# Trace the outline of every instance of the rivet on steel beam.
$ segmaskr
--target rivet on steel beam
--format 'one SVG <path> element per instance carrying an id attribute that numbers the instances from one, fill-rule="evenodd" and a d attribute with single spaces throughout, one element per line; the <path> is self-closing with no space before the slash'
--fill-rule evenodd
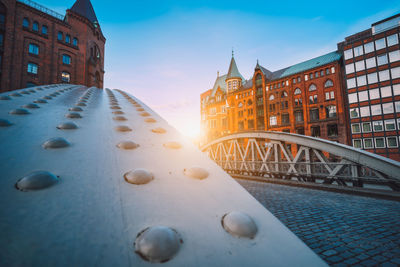
<path id="1" fill-rule="evenodd" d="M 12 125 L 12 123 L 8 120 L 4 119 L 0 119 L 0 127 L 8 127 Z"/>
<path id="2" fill-rule="evenodd" d="M 111 109 L 122 109 L 118 106 L 111 106 Z"/>
<path id="3" fill-rule="evenodd" d="M 255 236 L 257 232 L 257 227 L 253 219 L 248 215 L 242 212 L 233 211 L 233 212 L 228 213 L 223 216 L 221 222 L 222 226 L 226 231 L 232 235 L 239 237 L 243 237 L 253 239 Z"/>
<path id="4" fill-rule="evenodd" d="M 42 103 L 40 104 L 48 103 L 46 100 L 42 99 L 38 99 L 32 102 L 37 103 Z"/>
<path id="5" fill-rule="evenodd" d="M 68 118 L 72 118 L 74 119 L 78 118 L 82 118 L 82 117 L 79 113 L 75 112 L 69 112 L 71 113 L 67 113 L 65 116 Z"/>
<path id="6" fill-rule="evenodd" d="M 30 90 L 29 91 L 29 92 L 34 93 L 36 93 L 36 91 L 32 89 Z"/>
<path id="7" fill-rule="evenodd" d="M 114 120 L 121 121 L 125 121 L 128 119 L 126 117 L 122 116 L 117 116 L 113 117 Z"/>
<path id="8" fill-rule="evenodd" d="M 70 146 L 70 143 L 65 139 L 61 137 L 55 137 L 57 138 L 52 138 L 48 140 L 43 144 L 43 148 L 47 149 L 51 149 L 62 148 Z"/>
<path id="9" fill-rule="evenodd" d="M 114 111 L 111 113 L 118 115 L 125 114 L 123 111 Z"/>
<path id="10" fill-rule="evenodd" d="M 49 100 L 53 98 L 49 96 L 45 96 L 44 95 L 43 99 Z"/>
<path id="11" fill-rule="evenodd" d="M 73 129 L 77 129 L 78 127 L 75 123 L 71 122 L 64 122 L 66 123 L 62 123 L 57 126 L 58 129 L 67 130 Z"/>
<path id="12" fill-rule="evenodd" d="M 9 96 L 0 96 L 0 100 L 11 100 L 13 99 Z"/>
<path id="13" fill-rule="evenodd" d="M 27 91 L 23 91 L 20 93 L 28 95 L 31 93 Z"/>
<path id="14" fill-rule="evenodd" d="M 70 110 L 68 111 L 71 111 L 80 112 L 84 110 L 80 107 L 73 107 L 68 109 Z"/>
<path id="15" fill-rule="evenodd" d="M 88 106 L 84 103 L 80 102 L 75 105 L 77 106 Z"/>
<path id="16" fill-rule="evenodd" d="M 25 191 L 31 191 L 44 189 L 52 186 L 58 183 L 59 182 L 59 178 L 55 175 L 49 172 L 45 171 L 37 171 L 31 173 L 17 181 L 18 182 L 14 185 L 18 190 Z"/>
<path id="17" fill-rule="evenodd" d="M 172 259 L 176 254 L 179 250 L 180 246 L 183 242 L 183 241 L 177 231 L 169 227 L 163 226 L 154 226 L 145 229 L 138 234 L 134 244 L 135 248 L 135 252 L 143 259 L 150 262 L 157 263 L 161 263 L 166 262 Z"/>
<path id="18" fill-rule="evenodd" d="M 162 134 L 166 133 L 166 130 L 162 128 L 157 128 L 150 130 L 155 133 Z"/>
<path id="19" fill-rule="evenodd" d="M 155 123 L 156 121 L 156 120 L 152 118 L 149 118 L 145 120 L 145 122 L 150 123 Z"/>
<path id="20" fill-rule="evenodd" d="M 22 108 L 20 109 L 15 109 L 10 111 L 9 113 L 15 115 L 23 115 L 32 114 L 26 109 L 22 109 Z"/>
<path id="21" fill-rule="evenodd" d="M 164 144 L 164 147 L 172 149 L 179 149 L 183 146 L 179 143 L 177 142 L 168 142 Z"/>
<path id="22" fill-rule="evenodd" d="M 187 176 L 197 179 L 201 180 L 206 178 L 209 176 L 209 172 L 203 168 L 199 167 L 192 167 L 188 169 L 184 169 L 184 174 Z"/>
<path id="23" fill-rule="evenodd" d="M 140 111 L 144 111 L 144 109 L 142 108 L 137 108 L 137 111 L 142 112 Z"/>
<path id="24" fill-rule="evenodd" d="M 36 109 L 40 108 L 40 106 L 36 104 L 30 103 L 31 104 L 27 104 L 22 106 L 23 108 Z"/>
<path id="25" fill-rule="evenodd" d="M 149 183 L 150 181 L 154 179 L 154 177 L 152 173 L 144 169 L 139 169 L 141 168 L 130 171 L 124 174 L 124 178 L 128 183 L 140 185 Z"/>
<path id="26" fill-rule="evenodd" d="M 16 97 L 21 97 L 23 96 L 19 93 L 12 93 L 14 94 L 10 94 L 9 96 Z"/>
<path id="27" fill-rule="evenodd" d="M 146 117 L 150 116 L 151 115 L 147 112 L 142 112 L 144 113 L 140 113 L 141 116 Z"/>
<path id="28" fill-rule="evenodd" d="M 123 149 L 129 150 L 131 149 L 135 149 L 140 146 L 138 145 L 140 144 L 137 144 L 131 141 L 123 141 L 117 144 L 117 146 L 118 148 Z"/>
<path id="29" fill-rule="evenodd" d="M 120 132 L 125 132 L 132 131 L 132 129 L 127 126 L 121 125 L 122 126 L 117 126 L 115 129 Z"/>

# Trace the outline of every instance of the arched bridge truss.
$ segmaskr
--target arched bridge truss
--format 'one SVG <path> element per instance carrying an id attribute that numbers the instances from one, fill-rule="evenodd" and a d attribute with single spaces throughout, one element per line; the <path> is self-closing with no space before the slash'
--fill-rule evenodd
<path id="1" fill-rule="evenodd" d="M 227 172 L 233 175 L 241 175 L 273 178 L 330 184 L 336 184 L 342 186 L 366 187 L 371 186 L 375 187 L 380 186 L 387 187 L 395 191 L 400 191 L 400 163 L 396 161 L 358 149 L 334 142 L 326 140 L 302 135 L 278 132 L 256 131 L 228 135 L 213 141 L 200 148 L 212 159 Z"/>

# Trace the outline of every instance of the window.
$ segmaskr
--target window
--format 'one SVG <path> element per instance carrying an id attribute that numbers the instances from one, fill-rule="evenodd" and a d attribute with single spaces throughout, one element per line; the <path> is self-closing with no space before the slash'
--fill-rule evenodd
<path id="1" fill-rule="evenodd" d="M 325 98 L 326 100 L 330 100 L 330 93 L 329 92 L 325 92 Z"/>
<path id="2" fill-rule="evenodd" d="M 383 131 L 383 122 L 381 121 L 373 121 L 373 129 L 376 133 L 377 132 Z"/>
<path id="3" fill-rule="evenodd" d="M 269 111 L 271 112 L 275 112 L 275 104 L 270 104 L 269 107 Z"/>
<path id="4" fill-rule="evenodd" d="M 60 31 L 59 30 L 57 37 L 58 40 L 61 41 L 63 40 L 63 33 Z"/>
<path id="5" fill-rule="evenodd" d="M 294 92 L 294 95 L 298 95 L 301 94 L 301 90 L 298 88 L 296 88 Z"/>
<path id="6" fill-rule="evenodd" d="M 320 137 L 320 126 L 315 126 L 311 127 L 311 136 L 316 137 Z"/>
<path id="7" fill-rule="evenodd" d="M 47 35 L 48 33 L 48 27 L 45 25 L 43 25 L 42 28 L 42 34 Z"/>
<path id="8" fill-rule="evenodd" d="M 297 78 L 298 82 L 301 82 L 301 77 L 299 77 Z"/>
<path id="9" fill-rule="evenodd" d="M 385 140 L 382 136 L 382 138 L 375 138 L 375 147 L 378 148 L 385 148 Z"/>
<path id="10" fill-rule="evenodd" d="M 334 86 L 333 85 L 332 79 L 331 81 L 330 79 L 326 81 L 324 87 L 327 88 Z"/>
<path id="11" fill-rule="evenodd" d="M 371 132 L 372 131 L 371 127 L 371 123 L 369 122 L 363 122 L 362 125 L 362 131 L 365 133 Z"/>
<path id="12" fill-rule="evenodd" d="M 27 72 L 33 74 L 38 74 L 38 65 L 34 63 L 28 63 Z"/>
<path id="13" fill-rule="evenodd" d="M 349 63 L 351 64 L 347 64 L 345 67 L 346 71 L 346 74 L 350 74 L 354 72 L 355 68 L 354 69 L 354 65 L 353 63 Z"/>
<path id="14" fill-rule="evenodd" d="M 70 73 L 66 72 L 62 72 L 61 77 L 62 82 L 64 82 L 69 83 L 70 81 Z"/>
<path id="15" fill-rule="evenodd" d="M 275 116 L 270 116 L 270 125 L 273 126 L 277 125 L 277 117 Z"/>
<path id="16" fill-rule="evenodd" d="M 350 105 L 352 103 L 354 103 L 358 102 L 357 93 L 353 93 L 348 95 Z"/>
<path id="17" fill-rule="evenodd" d="M 375 89 L 373 89 L 369 90 L 369 95 L 371 100 L 380 98 L 380 96 L 379 89 L 377 88 Z"/>
<path id="18" fill-rule="evenodd" d="M 371 112 L 373 116 L 377 115 L 381 115 L 382 113 L 381 105 L 379 104 L 375 105 L 371 105 Z"/>
<path id="19" fill-rule="evenodd" d="M 297 83 L 296 82 L 296 78 L 293 78 L 292 81 L 293 84 Z"/>
<path id="20" fill-rule="evenodd" d="M 311 109 L 310 112 L 310 120 L 313 121 L 319 120 L 319 110 L 317 109 Z"/>
<path id="21" fill-rule="evenodd" d="M 352 108 L 350 111 L 350 117 L 353 118 L 358 118 L 359 116 L 359 109 L 357 108 Z"/>
<path id="22" fill-rule="evenodd" d="M 371 68 L 376 67 L 376 62 L 375 57 L 370 58 L 366 59 L 366 67 L 367 69 Z"/>
<path id="23" fill-rule="evenodd" d="M 391 72 L 392 79 L 395 79 L 400 77 L 400 67 L 395 67 L 397 68 L 393 68 L 392 67 Z"/>
<path id="24" fill-rule="evenodd" d="M 322 70 L 321 69 L 320 74 L 321 77 L 324 76 L 324 71 Z"/>
<path id="25" fill-rule="evenodd" d="M 304 77 L 305 81 L 308 81 L 308 75 L 305 75 Z"/>
<path id="26" fill-rule="evenodd" d="M 273 94 L 272 93 L 269 97 L 269 100 L 274 100 L 275 98 Z"/>
<path id="27" fill-rule="evenodd" d="M 288 107 L 288 101 L 285 101 L 281 102 L 281 109 L 284 110 L 282 109 L 287 109 Z"/>
<path id="28" fill-rule="evenodd" d="M 380 88 L 381 92 L 381 96 L 382 98 L 387 97 L 393 96 L 392 95 L 391 86 L 388 86 Z"/>
<path id="29" fill-rule="evenodd" d="M 336 111 L 336 106 L 330 105 L 332 106 L 327 106 L 325 107 L 326 111 L 326 117 L 329 118 L 335 118 L 337 116 Z"/>
<path id="30" fill-rule="evenodd" d="M 374 51 L 374 44 L 373 42 L 369 42 L 371 43 L 364 44 L 364 47 L 365 53 L 369 53 Z"/>
<path id="31" fill-rule="evenodd" d="M 375 41 L 376 50 L 382 49 L 386 47 L 386 45 L 385 38 L 381 38 L 381 39 Z"/>
<path id="32" fill-rule="evenodd" d="M 393 85 L 393 91 L 394 95 L 400 95 L 400 84 L 395 84 L 397 85 Z"/>
<path id="33" fill-rule="evenodd" d="M 35 21 L 34 23 L 33 21 L 32 30 L 37 32 L 38 30 L 39 32 L 39 26 L 38 22 Z"/>
<path id="34" fill-rule="evenodd" d="M 28 19 L 26 18 L 24 18 L 23 21 L 22 25 L 24 26 L 22 27 L 29 27 L 30 23 Z"/>
<path id="35" fill-rule="evenodd" d="M 313 79 L 314 77 L 313 73 L 310 73 L 309 75 L 310 79 Z"/>
<path id="36" fill-rule="evenodd" d="M 285 91 L 284 90 L 281 94 L 281 98 L 284 98 L 288 96 L 287 92 Z"/>
<path id="37" fill-rule="evenodd" d="M 397 113 L 400 113 L 400 101 L 396 101 L 398 102 L 395 102 L 395 108 Z"/>
<path id="38" fill-rule="evenodd" d="M 379 74 L 379 80 L 382 81 L 380 82 L 385 81 L 390 79 L 389 75 L 389 71 L 387 70 L 382 70 L 384 71 L 380 71 Z"/>
<path id="39" fill-rule="evenodd" d="M 364 148 L 367 149 L 372 149 L 373 147 L 373 139 L 371 138 L 366 138 L 362 141 L 364 141 Z"/>
<path id="40" fill-rule="evenodd" d="M 366 75 L 361 75 L 363 76 L 358 76 L 357 79 L 357 86 L 363 86 L 367 84 L 366 77 Z"/>
<path id="41" fill-rule="evenodd" d="M 396 125 L 394 120 L 392 119 L 390 120 L 385 120 L 385 127 L 386 131 L 396 130 Z"/>
<path id="42" fill-rule="evenodd" d="M 77 38 L 73 38 L 73 44 L 74 46 L 78 46 L 78 39 Z"/>
<path id="43" fill-rule="evenodd" d="M 355 47 L 354 50 L 354 57 L 359 57 L 357 56 L 363 55 L 363 47 L 361 46 L 357 46 L 359 47 Z"/>
<path id="44" fill-rule="evenodd" d="M 326 69 L 326 74 L 329 75 L 330 73 L 330 69 L 328 69 L 330 68 Z"/>
<path id="45" fill-rule="evenodd" d="M 370 116 L 370 110 L 369 106 L 364 106 L 366 107 L 360 107 L 360 113 L 361 117 L 365 117 Z"/>
<path id="46" fill-rule="evenodd" d="M 29 53 L 31 54 L 38 55 L 39 53 L 39 46 L 35 44 L 31 43 L 29 45 Z"/>
<path id="47" fill-rule="evenodd" d="M 377 73 L 375 72 L 373 73 L 371 73 L 367 75 L 368 80 L 368 84 L 370 84 L 377 83 L 378 81 Z"/>
<path id="48" fill-rule="evenodd" d="M 333 100 L 335 99 L 335 96 L 334 91 L 331 91 L 330 94 L 330 99 Z"/>
<path id="49" fill-rule="evenodd" d="M 391 137 L 387 137 L 386 139 L 387 143 L 387 147 L 390 148 L 394 148 L 398 147 L 397 137 L 393 136 Z"/>
<path id="50" fill-rule="evenodd" d="M 71 41 L 71 39 L 70 35 L 67 34 L 65 38 L 65 42 L 68 43 L 72 42 Z"/>
<path id="51" fill-rule="evenodd" d="M 344 57 L 346 60 L 352 58 L 353 58 L 353 53 L 352 49 L 347 49 L 349 50 L 345 50 L 344 53 Z"/>
<path id="52" fill-rule="evenodd" d="M 63 64 L 65 64 L 70 65 L 71 63 L 71 57 L 69 55 L 63 54 L 62 56 L 62 60 Z"/>
<path id="53" fill-rule="evenodd" d="M 361 91 L 358 93 L 359 101 L 360 102 L 369 100 L 368 99 L 368 91 Z"/>
<path id="54" fill-rule="evenodd" d="M 309 102 L 310 104 L 314 104 L 317 103 L 318 99 L 317 100 L 317 95 L 312 95 L 310 96 L 309 97 Z"/>
<path id="55" fill-rule="evenodd" d="M 389 102 L 391 103 L 386 103 L 382 104 L 383 113 L 385 114 L 389 114 L 394 113 L 394 111 L 393 102 Z"/>
<path id="56" fill-rule="evenodd" d="M 301 106 L 302 106 L 302 99 L 300 98 L 296 98 L 295 101 L 295 105 L 296 107 Z"/>
<path id="57" fill-rule="evenodd" d="M 365 64 L 364 60 L 360 60 L 362 61 L 359 61 L 355 63 L 355 67 L 356 71 L 361 71 L 365 69 Z"/>
<path id="58" fill-rule="evenodd" d="M 303 112 L 304 111 L 295 111 L 294 114 L 296 123 L 302 122 L 304 121 Z"/>
<path id="59" fill-rule="evenodd" d="M 337 136 L 338 136 L 338 128 L 337 124 L 333 124 L 331 125 L 327 125 L 327 128 L 328 136 L 332 137 Z"/>
<path id="60" fill-rule="evenodd" d="M 315 84 L 311 84 L 309 87 L 309 91 L 313 91 L 317 90 L 317 88 Z"/>
<path id="61" fill-rule="evenodd" d="M 315 78 L 318 78 L 319 76 L 319 72 L 315 72 Z"/>
<path id="62" fill-rule="evenodd" d="M 351 130 L 353 134 L 359 133 L 361 132 L 360 125 L 359 123 L 354 123 L 356 124 L 351 124 Z"/>
<path id="63" fill-rule="evenodd" d="M 388 61 L 387 54 L 383 54 L 378 56 L 377 55 L 377 60 L 378 66 L 388 64 Z"/>
<path id="64" fill-rule="evenodd" d="M 347 79 L 347 88 L 350 89 L 356 87 L 355 78 L 350 78 L 352 79 Z"/>
<path id="65" fill-rule="evenodd" d="M 358 148 L 362 148 L 362 143 L 361 139 L 354 139 L 353 142 L 353 147 Z"/>
<path id="66" fill-rule="evenodd" d="M 397 34 L 394 34 L 387 37 L 387 42 L 388 46 L 390 46 L 398 44 L 398 38 Z"/>
<path id="67" fill-rule="evenodd" d="M 281 116 L 281 124 L 286 125 L 290 123 L 290 121 L 289 114 L 287 113 L 283 114 Z"/>
<path id="68" fill-rule="evenodd" d="M 399 61 L 400 59 L 400 50 L 396 50 L 389 53 L 389 58 L 390 62 L 392 62 Z"/>

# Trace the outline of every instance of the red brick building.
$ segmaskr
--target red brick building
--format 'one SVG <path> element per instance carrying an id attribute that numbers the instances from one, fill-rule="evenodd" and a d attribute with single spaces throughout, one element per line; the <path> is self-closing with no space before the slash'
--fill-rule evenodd
<path id="1" fill-rule="evenodd" d="M 1 0 L 0 6 L 0 92 L 13 90 L 43 84 L 66 83 L 81 84 L 103 88 L 105 39 L 90 0 L 77 0 L 73 6 L 67 11 L 65 16 L 61 15 L 38 4 L 29 0 Z"/>

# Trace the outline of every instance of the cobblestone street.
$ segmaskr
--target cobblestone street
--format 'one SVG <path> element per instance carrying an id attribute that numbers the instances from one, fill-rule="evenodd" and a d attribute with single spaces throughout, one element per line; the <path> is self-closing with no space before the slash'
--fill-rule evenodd
<path id="1" fill-rule="evenodd" d="M 322 258 L 329 264 L 333 266 L 359 265 L 364 266 L 400 266 L 400 202 L 365 197 L 280 185 L 236 179 L 243 186 L 261 203 Z"/>

